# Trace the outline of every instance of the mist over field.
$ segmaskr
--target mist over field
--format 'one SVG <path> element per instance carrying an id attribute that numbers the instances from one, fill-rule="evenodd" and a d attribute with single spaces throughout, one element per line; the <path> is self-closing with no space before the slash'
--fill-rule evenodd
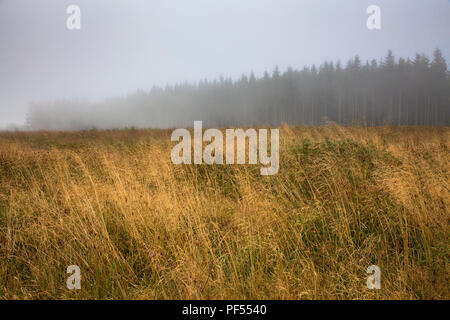
<path id="1" fill-rule="evenodd" d="M 362 62 L 358 55 L 343 66 L 340 62 L 326 62 L 318 67 L 314 66 L 296 70 L 290 67 L 283 73 L 277 68 L 270 74 L 265 72 L 262 78 L 256 78 L 254 74 L 244 75 L 238 80 L 221 78 L 213 81 L 200 81 L 196 86 L 188 83 L 162 88 L 154 87 L 150 92 L 140 91 L 126 97 L 110 99 L 98 104 L 74 100 L 59 101 L 33 104 L 27 115 L 27 127 L 34 130 L 76 130 L 96 128 L 104 129 L 134 127 L 139 128 L 159 128 L 192 127 L 194 120 L 203 120 L 206 126 L 212 127 L 282 125 L 321 125 L 331 122 L 347 125 L 405 125 L 448 126 L 450 122 L 450 78 L 445 59 L 440 50 L 436 49 L 431 60 L 424 54 L 417 54 L 414 59 L 395 58 L 390 50 L 384 59 Z"/>
<path id="2" fill-rule="evenodd" d="M 418 0 L 374 1 L 362 0 L 333 1 L 293 0 L 207 1 L 117 0 L 75 1 L 81 10 L 81 30 L 66 29 L 67 8 L 73 1 L 42 0 L 32 6 L 29 0 L 2 0 L 0 7 L 0 127 L 41 130 L 70 130 L 95 128 L 151 127 L 161 128 L 192 125 L 192 120 L 203 120 L 211 126 L 276 125 L 283 123 L 316 125 L 331 121 L 346 124 L 448 125 L 448 86 L 442 61 L 433 61 L 435 48 L 441 48 L 443 60 L 449 60 L 450 3 L 445 0 L 422 1 Z M 366 8 L 375 3 L 381 8 L 381 30 L 368 30 Z M 394 72 L 388 71 L 394 61 L 387 59 L 387 50 L 392 50 L 395 61 Z"/>

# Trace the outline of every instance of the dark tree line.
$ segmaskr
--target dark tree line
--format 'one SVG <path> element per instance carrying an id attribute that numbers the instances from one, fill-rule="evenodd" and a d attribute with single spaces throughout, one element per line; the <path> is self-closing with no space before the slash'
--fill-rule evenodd
<path id="1" fill-rule="evenodd" d="M 285 123 L 295 125 L 319 125 L 329 121 L 345 125 L 401 125 L 448 126 L 450 121 L 450 75 L 447 70 L 447 64 L 440 50 L 436 49 L 431 59 L 423 54 L 417 54 L 414 59 L 395 59 L 391 51 L 380 61 L 374 60 L 363 63 L 357 55 L 344 66 L 340 63 L 326 62 L 318 68 L 314 66 L 296 70 L 289 68 L 282 74 L 277 67 L 271 74 L 265 72 L 262 78 L 256 78 L 254 74 L 244 75 L 238 81 L 222 78 L 212 81 L 204 80 L 195 85 L 187 83 L 162 88 L 154 87 L 150 92 L 140 91 L 127 97 L 115 98 L 94 105 L 81 101 L 60 101 L 34 104 L 28 113 L 27 122 L 32 129 L 50 129 L 61 130 L 72 129 L 142 127 L 183 127 L 192 126 L 194 120 L 204 120 L 204 125 L 217 127 L 270 125 L 275 126 Z"/>

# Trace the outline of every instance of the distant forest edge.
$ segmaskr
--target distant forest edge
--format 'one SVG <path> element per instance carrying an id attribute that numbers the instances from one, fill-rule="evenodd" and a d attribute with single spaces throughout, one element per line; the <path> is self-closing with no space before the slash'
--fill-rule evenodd
<path id="1" fill-rule="evenodd" d="M 26 127 L 35 130 L 73 130 L 97 128 L 102 129 L 131 127 L 142 128 L 161 128 L 192 127 L 194 120 L 203 120 L 204 126 L 219 127 L 278 126 L 282 124 L 317 126 L 329 121 L 344 125 L 365 125 L 369 126 L 386 125 L 448 126 L 450 121 L 450 74 L 447 69 L 447 64 L 440 50 L 436 49 L 431 59 L 423 54 L 417 54 L 414 59 L 395 58 L 391 51 L 380 61 L 374 60 L 363 63 L 357 55 L 344 66 L 339 63 L 325 62 L 318 69 L 315 65 L 298 70 L 290 68 L 281 74 L 277 66 L 271 74 L 267 72 L 259 79 L 254 74 L 246 75 L 235 81 L 221 77 L 212 81 L 203 80 L 196 84 L 185 83 L 163 88 L 155 87 L 148 92 L 142 90 L 125 97 L 112 98 L 96 104 L 78 100 L 62 100 L 49 103 L 41 102 L 32 104 L 27 115 Z"/>

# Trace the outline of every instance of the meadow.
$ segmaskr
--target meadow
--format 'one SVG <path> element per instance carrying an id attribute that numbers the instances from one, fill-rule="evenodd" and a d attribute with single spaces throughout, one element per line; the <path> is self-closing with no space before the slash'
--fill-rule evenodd
<path id="1" fill-rule="evenodd" d="M 280 168 L 277 175 L 260 176 L 260 165 L 174 165 L 171 161 L 171 130 L 97 130 L 73 132 L 13 132 L 0 134 L 0 298 L 5 299 L 449 299 L 450 207 L 450 128 L 390 127 L 363 128 L 331 125 L 320 127 L 280 127 Z M 66 286 L 68 265 L 78 265 L 81 270 L 81 290 L 69 290 Z M 368 290 L 366 268 L 377 264 L 381 270 L 381 290 Z"/>

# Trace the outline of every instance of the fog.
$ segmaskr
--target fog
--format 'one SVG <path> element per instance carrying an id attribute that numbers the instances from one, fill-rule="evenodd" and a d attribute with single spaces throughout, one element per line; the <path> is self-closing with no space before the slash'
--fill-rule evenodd
<path id="1" fill-rule="evenodd" d="M 35 117 L 38 110 L 42 110 L 41 118 L 47 119 L 48 128 L 66 128 L 142 126 L 163 127 L 181 124 L 173 119 L 163 120 L 162 109 L 170 119 L 170 108 L 187 111 L 196 109 L 195 99 L 178 100 L 173 105 L 166 99 L 163 105 L 152 109 L 151 100 L 137 97 L 150 97 L 152 88 L 187 83 L 198 85 L 200 80 L 228 79 L 239 80 L 243 74 L 250 76 L 252 70 L 257 79 L 262 79 L 265 70 L 271 74 L 277 65 L 283 72 L 290 66 L 301 71 L 304 66 L 320 65 L 327 61 L 341 61 L 344 65 L 357 54 L 362 62 L 383 59 L 390 48 L 397 57 L 414 59 L 416 53 L 425 53 L 431 58 L 435 48 L 439 47 L 449 62 L 450 50 L 450 2 L 446 0 L 303 0 L 248 0 L 244 1 L 176 0 L 0 0 L 0 128 L 10 123 L 25 124 L 29 107 Z M 231 113 L 242 106 L 227 106 L 223 103 L 209 106 L 209 110 L 190 114 L 207 117 L 207 112 L 214 113 L 216 122 L 226 118 L 233 125 Z M 382 22 L 382 30 L 368 30 L 366 8 L 372 4 L 380 5 Z M 81 30 L 66 29 L 67 7 L 76 3 L 81 9 Z M 137 99 L 145 113 L 134 114 L 136 107 Z M 50 118 L 50 113 L 60 113 L 58 118 Z"/>

